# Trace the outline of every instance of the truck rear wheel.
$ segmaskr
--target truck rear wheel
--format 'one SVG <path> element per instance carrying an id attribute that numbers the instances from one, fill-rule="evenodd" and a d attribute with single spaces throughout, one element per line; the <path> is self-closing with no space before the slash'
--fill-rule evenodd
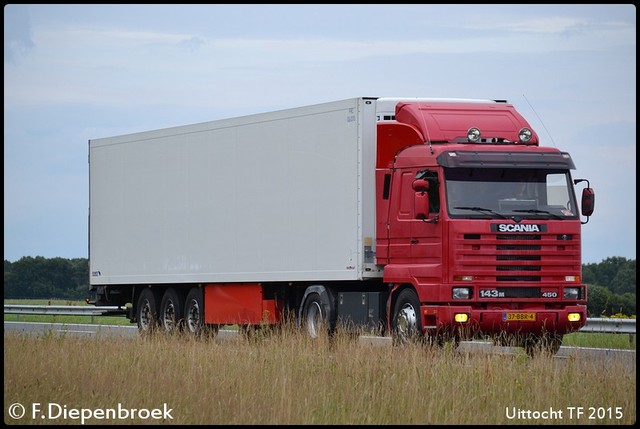
<path id="1" fill-rule="evenodd" d="M 157 294 L 152 289 L 147 287 L 142 290 L 139 296 L 137 304 L 137 323 L 139 331 L 144 334 L 153 332 L 158 327 L 158 314 L 157 310 L 158 304 Z"/>
<path id="2" fill-rule="evenodd" d="M 169 288 L 164 293 L 161 303 L 159 316 L 161 325 L 165 332 L 170 333 L 178 332 L 182 327 L 184 316 L 184 301 L 183 296 L 174 288 Z"/>
<path id="3" fill-rule="evenodd" d="M 419 341 L 422 337 L 422 325 L 420 317 L 420 304 L 417 294 L 411 289 L 404 289 L 399 294 L 395 304 L 394 315 L 392 323 L 392 341 L 394 345 L 403 345 Z"/>

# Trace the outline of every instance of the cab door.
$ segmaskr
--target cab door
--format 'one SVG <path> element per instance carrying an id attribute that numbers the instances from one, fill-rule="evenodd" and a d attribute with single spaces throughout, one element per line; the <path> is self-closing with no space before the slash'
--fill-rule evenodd
<path id="1" fill-rule="evenodd" d="M 426 169 L 397 169 L 393 175 L 389 220 L 389 262 L 393 264 L 401 263 L 414 264 L 434 264 L 440 266 L 442 259 L 442 223 L 439 215 L 440 209 L 440 183 L 437 172 Z M 429 184 L 429 190 L 423 191 L 414 189 L 414 183 L 419 178 L 425 179 Z M 421 213 L 420 200 L 424 197 L 423 192 L 428 193 L 429 207 L 429 214 Z"/>

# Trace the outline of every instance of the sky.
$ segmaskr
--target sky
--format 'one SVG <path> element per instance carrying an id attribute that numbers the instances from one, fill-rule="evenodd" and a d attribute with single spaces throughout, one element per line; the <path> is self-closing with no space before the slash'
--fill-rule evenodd
<path id="1" fill-rule="evenodd" d="M 596 193 L 595 211 L 583 228 L 582 263 L 599 263 L 610 257 L 636 258 L 636 10 L 634 4 L 566 5 L 425 5 L 311 4 L 284 5 L 10 5 L 4 6 L 4 259 L 13 262 L 25 256 L 88 258 L 88 140 L 358 97 L 426 97 L 504 99 L 513 104 L 538 133 L 542 144 L 570 152 L 575 164 L 573 178 L 586 178 Z"/>

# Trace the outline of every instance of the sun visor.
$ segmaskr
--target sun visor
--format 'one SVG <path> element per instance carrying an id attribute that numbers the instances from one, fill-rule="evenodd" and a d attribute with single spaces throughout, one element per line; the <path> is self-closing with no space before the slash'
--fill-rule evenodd
<path id="1" fill-rule="evenodd" d="M 542 153 L 536 152 L 512 151 L 448 151 L 440 154 L 437 158 L 438 164 L 445 167 L 456 168 L 508 168 L 521 169 L 528 168 L 557 169 L 562 170 L 575 169 L 575 166 L 569 154 L 565 152 L 546 152 Z"/>

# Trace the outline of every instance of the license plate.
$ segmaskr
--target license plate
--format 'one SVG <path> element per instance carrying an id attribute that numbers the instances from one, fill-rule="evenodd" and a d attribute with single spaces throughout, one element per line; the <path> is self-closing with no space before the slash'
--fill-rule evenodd
<path id="1" fill-rule="evenodd" d="M 503 316 L 503 321 L 536 321 L 536 313 L 510 312 L 508 313 L 504 313 Z"/>

